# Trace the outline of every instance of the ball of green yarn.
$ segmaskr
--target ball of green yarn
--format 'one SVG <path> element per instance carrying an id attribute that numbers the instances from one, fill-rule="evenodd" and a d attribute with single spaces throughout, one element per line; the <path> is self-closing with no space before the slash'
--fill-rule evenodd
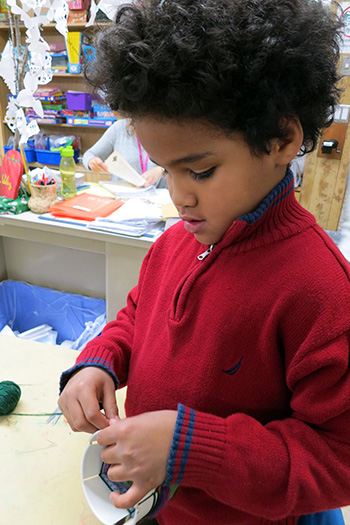
<path id="1" fill-rule="evenodd" d="M 15 383 L 11 381 L 2 381 L 0 384 L 0 415 L 6 415 L 13 411 L 19 401 L 21 394 L 21 390 L 19 386 Z"/>

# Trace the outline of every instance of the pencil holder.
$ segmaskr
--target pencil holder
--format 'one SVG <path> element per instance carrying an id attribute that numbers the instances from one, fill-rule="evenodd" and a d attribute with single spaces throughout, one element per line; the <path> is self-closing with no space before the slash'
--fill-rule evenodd
<path id="1" fill-rule="evenodd" d="M 32 212 L 40 214 L 48 212 L 51 206 L 58 201 L 57 194 L 57 187 L 55 182 L 54 184 L 42 185 L 31 185 L 31 196 L 28 202 L 28 206 Z"/>

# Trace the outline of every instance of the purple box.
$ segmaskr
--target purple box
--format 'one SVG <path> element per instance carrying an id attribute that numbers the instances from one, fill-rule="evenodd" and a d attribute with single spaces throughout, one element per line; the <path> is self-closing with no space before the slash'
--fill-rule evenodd
<path id="1" fill-rule="evenodd" d="M 66 94 L 67 103 L 68 109 L 73 110 L 90 110 L 92 103 L 92 96 L 88 93 L 83 92 L 67 91 Z"/>

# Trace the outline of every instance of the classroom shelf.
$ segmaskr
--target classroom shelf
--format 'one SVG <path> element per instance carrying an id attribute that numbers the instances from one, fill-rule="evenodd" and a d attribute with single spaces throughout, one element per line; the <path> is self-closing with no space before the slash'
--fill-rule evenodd
<path id="1" fill-rule="evenodd" d="M 100 138 L 107 128 L 95 126 L 74 126 L 66 123 L 62 124 L 48 124 L 40 123 L 39 126 L 41 130 L 54 130 L 53 133 L 58 133 L 61 128 L 62 134 L 67 133 L 67 127 L 73 135 L 73 133 L 79 136 L 81 141 L 81 152 L 83 153 L 88 149 Z M 60 87 L 64 91 L 88 91 L 83 74 L 65 73 L 53 73 L 53 79 L 49 85 Z M 0 159 L 3 149 L 12 133 L 8 127 L 4 122 L 4 118 L 6 110 L 8 89 L 0 78 Z M 42 36 L 48 43 L 53 42 L 64 41 L 63 37 L 56 29 L 55 24 L 51 23 L 42 27 Z M 112 22 L 98 22 L 94 26 L 86 28 L 84 23 L 68 24 L 69 31 L 79 31 L 89 33 L 97 27 L 108 26 Z M 0 24 L 0 53 L 6 45 L 8 37 L 9 24 Z M 22 32 L 27 28 L 21 24 L 20 28 Z M 71 131 L 75 128 L 75 132 Z"/>
<path id="2" fill-rule="evenodd" d="M 81 73 L 53 73 L 53 77 L 64 78 L 84 78 L 84 75 Z"/>

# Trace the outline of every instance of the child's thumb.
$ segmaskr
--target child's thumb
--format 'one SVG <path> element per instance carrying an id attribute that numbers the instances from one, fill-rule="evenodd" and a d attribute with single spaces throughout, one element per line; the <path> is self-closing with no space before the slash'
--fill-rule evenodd
<path id="1" fill-rule="evenodd" d="M 133 507 L 144 498 L 147 493 L 147 490 L 146 492 L 137 486 L 137 484 L 133 482 L 132 486 L 123 494 L 116 492 L 111 492 L 110 497 L 114 506 L 118 508 L 122 508 L 127 509 Z"/>

